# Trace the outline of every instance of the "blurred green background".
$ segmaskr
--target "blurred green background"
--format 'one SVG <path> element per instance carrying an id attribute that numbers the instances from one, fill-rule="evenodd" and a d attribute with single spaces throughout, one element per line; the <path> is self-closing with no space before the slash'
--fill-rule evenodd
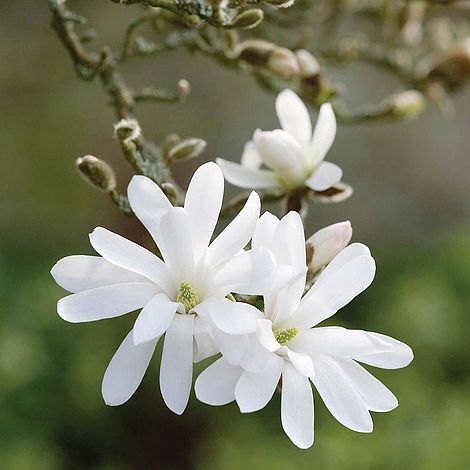
<path id="1" fill-rule="evenodd" d="M 340 127 L 329 159 L 343 166 L 346 181 L 353 185 L 356 194 L 347 202 L 332 206 L 313 205 L 307 223 L 307 234 L 329 223 L 350 219 L 355 230 L 354 239 L 369 244 L 378 262 L 377 280 L 364 294 L 335 316 L 335 324 L 381 332 L 403 340 L 414 348 L 415 360 L 406 370 L 374 371 L 398 396 L 401 406 L 389 414 L 374 414 L 375 429 L 372 435 L 355 434 L 334 421 L 316 394 L 315 445 L 308 451 L 298 450 L 284 435 L 280 425 L 278 396 L 261 412 L 241 416 L 234 404 L 216 409 L 197 402 L 194 397 L 182 418 L 174 415 L 164 407 L 158 387 L 158 356 L 154 359 L 140 389 L 128 403 L 115 409 L 104 405 L 100 391 L 102 375 L 111 356 L 134 321 L 134 315 L 91 324 L 69 325 L 57 316 L 54 303 L 65 293 L 55 285 L 48 272 L 57 259 L 69 254 L 92 253 L 87 234 L 99 224 L 142 243 L 149 241 L 138 221 L 124 218 L 103 195 L 95 191 L 80 180 L 73 166 L 74 158 L 90 152 L 111 162 L 117 170 L 122 191 L 131 175 L 112 136 L 113 116 L 98 82 L 84 83 L 75 77 L 68 57 L 50 29 L 46 2 L 0 1 L 1 198 L 0 249 L 0 469 L 129 469 L 133 468 L 262 469 L 464 469 L 470 467 L 470 313 L 470 161 L 469 156 L 470 92 L 455 95 L 456 118 L 446 121 L 431 107 L 415 122 Z M 248 77 L 220 69 L 206 59 L 180 52 L 133 64 L 127 73 L 133 86 L 151 84 L 173 88 L 178 78 L 186 78 L 192 83 L 193 95 L 185 105 L 143 105 L 138 113 L 145 132 L 157 141 L 171 132 L 207 139 L 206 160 L 221 156 L 238 161 L 242 147 L 255 128 L 271 129 L 277 126 L 273 96 L 259 90 Z M 334 79 L 346 84 L 351 105 L 378 99 L 400 86 L 393 77 L 365 66 L 330 71 Z M 103 34 L 98 40 L 116 45 L 131 10 L 105 2 L 73 2 Z M 174 166 L 175 176 L 184 186 L 200 160 Z"/>

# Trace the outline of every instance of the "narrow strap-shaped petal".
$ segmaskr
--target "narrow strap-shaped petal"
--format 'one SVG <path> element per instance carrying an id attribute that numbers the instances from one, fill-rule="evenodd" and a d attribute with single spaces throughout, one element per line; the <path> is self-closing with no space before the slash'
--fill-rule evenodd
<path id="1" fill-rule="evenodd" d="M 307 166 L 301 146 L 291 135 L 282 130 L 277 129 L 272 131 L 256 131 L 254 135 L 254 141 L 257 150 L 261 155 L 266 166 L 274 171 L 283 182 L 291 187 L 295 187 L 303 182 L 305 178 Z"/>
<path id="2" fill-rule="evenodd" d="M 331 355 L 337 357 L 350 357 L 360 355 L 364 355 L 391 351 L 394 348 L 386 342 L 362 330 L 350 330 L 340 327 L 317 327 L 302 331 L 292 340 L 291 347 L 296 350 L 301 351 L 305 351 L 311 354 L 319 353 Z"/>
<path id="3" fill-rule="evenodd" d="M 334 315 L 337 311 L 346 305 L 354 298 L 366 289 L 372 282 L 375 275 L 375 263 L 373 258 L 369 256 L 361 256 L 354 259 L 337 270 L 327 277 L 323 283 L 313 293 L 307 300 L 302 302 L 298 310 L 292 318 L 293 324 L 302 329 L 307 329 Z"/>
<path id="4" fill-rule="evenodd" d="M 272 189 L 280 187 L 280 184 L 274 172 L 270 170 L 249 168 L 239 164 L 231 162 L 222 158 L 218 158 L 216 161 L 220 167 L 226 180 L 235 186 L 248 189 Z"/>
<path id="5" fill-rule="evenodd" d="M 194 353 L 193 362 L 196 363 L 201 361 L 218 353 L 219 349 L 213 340 L 211 324 L 207 321 L 199 316 L 196 316 L 194 322 Z"/>
<path id="6" fill-rule="evenodd" d="M 235 256 L 222 265 L 218 270 L 213 273 L 213 278 L 214 296 L 223 296 L 230 292 L 234 292 L 247 295 L 260 295 L 280 287 L 273 284 L 277 266 L 271 251 L 265 248 L 251 250 L 245 251 Z"/>
<path id="7" fill-rule="evenodd" d="M 365 332 L 365 333 L 382 341 L 388 344 L 392 348 L 386 351 L 377 351 L 366 354 L 354 355 L 354 359 L 369 365 L 386 369 L 394 369 L 406 367 L 413 359 L 413 352 L 411 348 L 403 342 L 382 334 L 369 332 Z"/>
<path id="8" fill-rule="evenodd" d="M 275 231 L 280 221 L 278 217 L 267 211 L 261 215 L 256 225 L 255 231 L 253 235 L 252 242 L 252 249 L 263 248 L 271 248 Z"/>
<path id="9" fill-rule="evenodd" d="M 255 170 L 260 168 L 263 162 L 261 157 L 257 151 L 253 141 L 249 141 L 245 144 L 241 159 L 241 165 L 249 169 Z"/>
<path id="10" fill-rule="evenodd" d="M 151 340 L 164 334 L 167 329 L 170 325 L 173 319 L 179 304 L 170 300 L 166 294 L 158 294 L 147 303 L 138 316 L 135 322 L 133 332 L 133 337 L 135 344 L 139 344 Z"/>
<path id="11" fill-rule="evenodd" d="M 195 384 L 195 390 L 196 396 L 201 402 L 215 406 L 225 405 L 235 400 L 235 387 L 243 371 L 241 367 L 231 365 L 222 357 L 205 369 L 197 378 Z"/>
<path id="12" fill-rule="evenodd" d="M 129 184 L 127 192 L 130 205 L 133 211 L 152 236 L 157 244 L 159 244 L 159 219 L 165 212 L 173 206 L 171 204 L 159 186 L 148 177 L 141 175 L 134 175 Z"/>
<path id="13" fill-rule="evenodd" d="M 279 93 L 276 99 L 276 112 L 282 128 L 291 135 L 303 145 L 308 145 L 312 136 L 312 131 L 311 120 L 306 106 L 296 93 L 289 89 L 285 89 Z"/>
<path id="14" fill-rule="evenodd" d="M 336 358 L 337 363 L 348 377 L 354 388 L 362 398 L 369 410 L 377 412 L 387 412 L 392 410 L 398 406 L 398 401 L 392 392 L 381 382 L 360 365 L 351 359 L 345 358 Z"/>
<path id="15" fill-rule="evenodd" d="M 235 390 L 235 395 L 237 403 L 242 413 L 254 412 L 264 408 L 271 399 L 279 382 L 284 363 L 284 360 L 273 353 L 271 363 L 264 371 L 258 372 L 252 372 L 244 371 L 237 383 Z"/>
<path id="16" fill-rule="evenodd" d="M 282 377 L 281 414 L 281 420 L 283 428 L 287 435 L 296 446 L 303 449 L 308 448 L 313 444 L 314 438 L 314 415 L 313 396 L 309 379 L 300 374 L 291 364 L 285 362 Z"/>
<path id="17" fill-rule="evenodd" d="M 311 379 L 319 393 L 326 406 L 334 417 L 343 425 L 357 432 L 371 432 L 373 428 L 373 424 L 367 406 L 342 369 L 333 358 L 319 354 L 312 357 L 315 371 L 315 376 Z"/>
<path id="18" fill-rule="evenodd" d="M 185 209 L 178 207 L 174 207 L 165 214 L 161 219 L 161 234 L 162 242 L 161 249 L 163 257 L 170 270 L 174 281 L 178 286 L 183 280 L 192 283 L 194 280 L 194 275 L 195 261 L 189 215 Z"/>
<path id="19" fill-rule="evenodd" d="M 174 295 L 174 286 L 172 285 L 169 271 L 161 259 L 149 251 L 135 243 L 121 236 L 101 227 L 97 227 L 90 235 L 90 241 L 92 246 L 99 254 L 112 263 L 122 268 L 135 272 L 144 276 L 156 283 L 160 288 L 170 296 Z"/>
<path id="20" fill-rule="evenodd" d="M 324 191 L 330 188 L 336 184 L 341 181 L 343 173 L 342 169 L 337 165 L 333 163 L 329 162 L 322 162 L 315 170 L 311 176 L 307 179 L 306 184 L 308 187 L 315 191 Z"/>
<path id="21" fill-rule="evenodd" d="M 131 331 L 126 337 L 114 355 L 109 364 L 104 375 L 102 386 L 102 393 L 104 400 L 107 405 L 114 406 L 120 405 L 126 402 L 135 392 L 142 381 L 159 339 L 159 337 L 136 346 L 133 341 L 133 332 Z"/>
<path id="22" fill-rule="evenodd" d="M 215 163 L 211 162 L 198 167 L 191 180 L 186 194 L 184 206 L 188 214 L 192 237 L 195 258 L 199 259 L 208 246 L 217 223 L 222 204 L 224 189 L 224 178 L 221 170 Z"/>
<path id="23" fill-rule="evenodd" d="M 314 370 L 312 361 L 309 355 L 303 352 L 297 352 L 287 348 L 287 353 L 290 360 L 292 364 L 296 369 L 300 373 L 304 376 L 309 378 L 313 377 L 315 373 Z"/>
<path id="24" fill-rule="evenodd" d="M 86 322 L 116 317 L 136 310 L 145 306 L 150 299 L 160 292 L 157 286 L 151 283 L 124 283 L 101 287 L 84 291 L 67 296 L 59 300 L 57 306 L 57 311 L 60 317 L 65 320 L 73 323 Z"/>
<path id="25" fill-rule="evenodd" d="M 311 164 L 314 166 L 318 165 L 325 157 L 332 145 L 336 134 L 336 120 L 333 109 L 330 103 L 326 103 L 321 106 L 317 122 L 314 129 L 309 153 Z"/>
<path id="26" fill-rule="evenodd" d="M 194 316 L 176 314 L 173 320 L 165 335 L 160 371 L 160 387 L 163 399 L 170 410 L 179 415 L 183 413 L 188 403 L 192 381 L 193 359 L 193 346 Z"/>
<path id="27" fill-rule="evenodd" d="M 236 335 L 252 333 L 256 333 L 257 324 L 257 320 L 263 316 L 257 308 L 249 304 L 241 302 L 233 302 L 227 299 L 222 299 L 211 302 L 209 307 L 211 319 L 215 326 L 215 327 L 228 334 Z"/>
<path id="28" fill-rule="evenodd" d="M 338 270 L 350 261 L 360 256 L 370 256 L 371 254 L 369 248 L 363 244 L 359 243 L 352 243 L 338 253 L 326 267 L 310 289 L 304 296 L 302 300 L 302 303 L 306 301 L 328 278 L 333 273 Z"/>
<path id="29" fill-rule="evenodd" d="M 232 257 L 241 251 L 249 242 L 253 234 L 260 212 L 260 200 L 258 195 L 254 192 L 252 192 L 243 208 L 239 213 L 211 244 L 207 251 L 206 263 L 214 268 Z"/>
<path id="30" fill-rule="evenodd" d="M 63 258 L 56 263 L 51 270 L 51 274 L 58 285 L 70 292 L 75 293 L 87 290 L 114 284 L 136 282 L 148 282 L 147 278 L 136 273 L 116 266 L 100 256 L 75 255 Z"/>

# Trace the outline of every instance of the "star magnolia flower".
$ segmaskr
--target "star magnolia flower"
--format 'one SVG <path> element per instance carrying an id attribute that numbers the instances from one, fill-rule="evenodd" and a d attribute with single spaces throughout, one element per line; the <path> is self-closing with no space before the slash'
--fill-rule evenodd
<path id="1" fill-rule="evenodd" d="M 332 106 L 328 103 L 321 106 L 318 120 L 312 135 L 312 126 L 308 111 L 301 99 L 291 90 L 286 89 L 279 94 L 276 100 L 276 111 L 282 128 L 267 132 L 259 130 L 255 131 L 253 140 L 246 144 L 241 160 L 241 165 L 222 159 L 217 160 L 227 181 L 241 188 L 264 189 L 273 189 L 280 188 L 290 191 L 307 187 L 317 191 L 323 191 L 328 189 L 339 182 L 342 176 L 342 170 L 335 164 L 323 161 L 333 142 L 336 131 L 336 122 Z M 269 169 L 260 169 L 263 164 Z"/>
<path id="2" fill-rule="evenodd" d="M 375 263 L 366 246 L 356 243 L 342 250 L 325 269 L 310 290 L 302 297 L 306 275 L 302 275 L 278 292 L 265 295 L 265 312 L 245 307 L 242 316 L 226 309 L 224 315 L 216 315 L 216 311 L 222 307 L 223 301 L 211 306 L 210 313 L 214 325 L 226 335 L 235 338 L 245 337 L 244 352 L 238 358 L 233 355 L 223 356 L 200 374 L 195 384 L 196 395 L 203 402 L 214 405 L 220 405 L 236 400 L 241 412 L 254 412 L 264 407 L 270 400 L 278 384 L 282 383 L 281 410 L 282 426 L 291 440 L 300 448 L 310 448 L 314 439 L 313 423 L 314 419 L 313 399 L 310 380 L 316 388 L 328 409 L 338 421 L 350 429 L 360 432 L 372 432 L 373 424 L 369 411 L 390 411 L 398 405 L 396 398 L 385 386 L 361 366 L 357 362 L 384 368 L 398 368 L 406 366 L 413 358 L 412 350 L 402 342 L 380 334 L 337 327 L 314 327 L 334 314 L 370 285 L 375 273 Z M 283 256 L 283 262 L 305 259 L 303 228 L 300 218 L 292 213 L 281 220 L 266 212 L 260 220 L 252 241 L 253 247 L 270 247 L 275 256 Z M 283 224 L 290 231 L 287 237 L 285 231 L 281 238 L 278 228 Z M 222 350 L 231 348 L 222 344 Z M 283 223 L 289 217 L 290 223 Z"/>
<path id="3" fill-rule="evenodd" d="M 198 169 L 191 180 L 183 208 L 172 206 L 158 186 L 145 176 L 135 176 L 129 185 L 128 196 L 132 209 L 151 234 L 162 253 L 163 260 L 144 248 L 103 228 L 96 228 L 90 235 L 91 246 L 102 256 L 72 256 L 61 259 L 50 271 L 58 284 L 73 294 L 59 300 L 57 309 L 60 316 L 70 322 L 84 322 L 119 316 L 138 309 L 142 309 L 133 327 L 113 357 L 104 375 L 102 391 L 105 402 L 110 405 L 120 405 L 131 397 L 141 382 L 160 337 L 166 332 L 160 371 L 160 386 L 163 398 L 168 407 L 177 414 L 181 414 L 187 405 L 192 381 L 192 363 L 219 352 L 213 343 L 208 326 L 197 314 L 215 299 L 221 299 L 231 292 L 251 294 L 261 293 L 268 288 L 274 268 L 274 257 L 265 249 L 242 251 L 252 237 L 260 211 L 259 197 L 253 192 L 238 215 L 213 242 L 209 243 L 215 229 L 222 203 L 224 184 L 222 172 L 214 163 L 208 163 Z"/>

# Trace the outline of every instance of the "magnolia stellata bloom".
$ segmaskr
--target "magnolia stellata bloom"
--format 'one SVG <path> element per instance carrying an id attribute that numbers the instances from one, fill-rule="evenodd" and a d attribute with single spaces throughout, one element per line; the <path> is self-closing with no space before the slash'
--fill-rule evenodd
<path id="1" fill-rule="evenodd" d="M 308 267 L 310 271 L 314 273 L 329 263 L 341 250 L 347 246 L 352 236 L 352 229 L 350 221 L 346 221 L 327 226 L 315 232 L 312 236 L 308 238 L 306 243 L 307 249 L 307 259 L 309 260 Z M 309 249 L 311 252 L 309 255 Z"/>
<path id="2" fill-rule="evenodd" d="M 210 313 L 213 324 L 227 336 L 235 338 L 245 337 L 243 356 L 225 355 L 202 372 L 195 383 L 196 395 L 201 401 L 214 405 L 220 405 L 236 400 L 241 412 L 254 412 L 264 407 L 270 400 L 278 384 L 282 383 L 281 410 L 282 426 L 291 440 L 300 448 L 310 448 L 314 439 L 313 423 L 314 419 L 313 399 L 310 381 L 314 385 L 330 412 L 342 425 L 359 432 L 371 432 L 373 427 L 370 411 L 390 411 L 398 405 L 393 393 L 361 366 L 358 362 L 384 368 L 398 368 L 406 366 L 413 358 L 412 350 L 404 343 L 380 334 L 337 327 L 315 327 L 320 323 L 333 315 L 371 284 L 375 273 L 375 263 L 366 245 L 355 243 L 342 250 L 323 271 L 313 286 L 302 296 L 305 284 L 305 275 L 298 276 L 279 291 L 264 296 L 265 310 L 246 309 L 241 316 L 227 310 L 223 316 L 215 315 L 223 301 L 211 305 Z M 303 228 L 300 218 L 291 213 L 281 221 L 266 212 L 260 219 L 252 241 L 253 247 L 269 247 L 276 256 L 283 256 L 283 261 L 297 264 L 299 259 L 305 259 Z M 278 229 L 288 217 L 290 222 L 284 226 L 290 232 L 281 234 Z M 221 345 L 222 352 L 229 347 Z"/>
<path id="3" fill-rule="evenodd" d="M 332 144 L 336 133 L 336 122 L 332 106 L 328 103 L 321 106 L 318 119 L 312 136 L 312 125 L 308 111 L 304 103 L 292 90 L 286 89 L 279 94 L 276 100 L 276 111 L 282 128 L 267 132 L 256 130 L 252 140 L 246 144 L 241 160 L 241 165 L 221 159 L 216 160 L 223 170 L 226 180 L 238 187 L 257 189 L 268 189 L 281 188 L 290 191 L 307 186 L 316 191 L 324 191 L 338 183 L 342 176 L 342 170 L 335 164 L 323 161 Z M 261 168 L 264 163 L 267 169 Z"/>
<path id="4" fill-rule="evenodd" d="M 162 254 L 163 260 L 144 248 L 103 228 L 96 228 L 90 235 L 91 246 L 102 256 L 72 256 L 61 259 L 52 269 L 52 274 L 58 284 L 73 294 L 58 301 L 58 314 L 69 322 L 84 322 L 119 316 L 142 308 L 133 327 L 113 357 L 104 375 L 102 391 L 105 402 L 110 405 L 120 405 L 130 398 L 141 382 L 160 337 L 165 333 L 160 375 L 160 386 L 165 403 L 175 413 L 181 414 L 187 405 L 192 381 L 192 363 L 218 352 L 213 343 L 208 326 L 196 313 L 213 300 L 223 298 L 232 291 L 249 294 L 262 293 L 271 282 L 271 275 L 274 270 L 274 257 L 265 249 L 243 251 L 251 238 L 259 216 L 260 202 L 256 193 L 251 194 L 243 209 L 215 240 L 210 243 L 218 218 L 222 203 L 224 183 L 222 172 L 214 163 L 208 163 L 198 169 L 191 180 L 183 208 L 172 206 L 158 186 L 151 180 L 143 176 L 134 176 L 128 188 L 129 201 L 134 212 L 153 237 Z"/>

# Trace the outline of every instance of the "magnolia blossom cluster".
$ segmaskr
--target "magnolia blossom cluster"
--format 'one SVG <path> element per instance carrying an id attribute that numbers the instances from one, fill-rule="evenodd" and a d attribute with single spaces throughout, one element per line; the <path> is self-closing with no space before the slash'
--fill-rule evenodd
<path id="1" fill-rule="evenodd" d="M 332 225 L 317 232 L 306 241 L 302 221 L 298 213 L 290 212 L 281 219 L 268 212 L 261 214 L 260 196 L 253 191 L 243 208 L 219 235 L 213 237 L 222 205 L 224 182 L 222 170 L 214 163 L 206 163 L 196 171 L 189 185 L 183 207 L 173 206 L 156 183 L 144 176 L 134 176 L 128 187 L 128 199 L 133 211 L 149 232 L 158 248 L 160 256 L 104 228 L 98 227 L 90 235 L 90 243 L 99 256 L 80 255 L 63 258 L 51 270 L 56 283 L 72 293 L 58 301 L 58 314 L 68 322 L 85 322 L 110 318 L 140 310 L 132 328 L 114 355 L 104 375 L 101 394 L 108 405 L 122 405 L 134 394 L 142 380 L 159 340 L 163 341 L 159 383 L 163 399 L 170 410 L 181 415 L 188 403 L 193 380 L 193 364 L 210 357 L 216 358 L 195 380 L 195 392 L 198 400 L 211 405 L 221 405 L 236 401 L 242 413 L 254 412 L 266 406 L 278 388 L 281 392 L 281 420 L 283 428 L 294 444 L 301 448 L 310 448 L 314 439 L 314 416 L 312 384 L 334 417 L 345 426 L 359 432 L 372 432 L 371 411 L 388 412 L 398 405 L 395 395 L 360 364 L 392 369 L 406 366 L 413 358 L 411 349 L 402 342 L 381 334 L 330 326 L 319 326 L 370 285 L 375 275 L 375 263 L 367 247 L 356 242 L 348 246 L 352 233 L 350 222 Z M 341 170 L 322 161 L 335 135 L 331 107 L 324 107 L 312 138 L 308 115 L 293 92 L 286 91 L 278 98 L 278 111 L 284 131 L 257 132 L 244 157 L 252 162 L 240 168 L 221 162 L 226 178 L 249 187 L 261 180 L 292 189 L 296 184 L 325 188 L 341 179 Z M 260 309 L 244 301 L 247 295 L 261 296 L 264 307 Z M 271 170 L 259 169 L 262 160 Z"/>

